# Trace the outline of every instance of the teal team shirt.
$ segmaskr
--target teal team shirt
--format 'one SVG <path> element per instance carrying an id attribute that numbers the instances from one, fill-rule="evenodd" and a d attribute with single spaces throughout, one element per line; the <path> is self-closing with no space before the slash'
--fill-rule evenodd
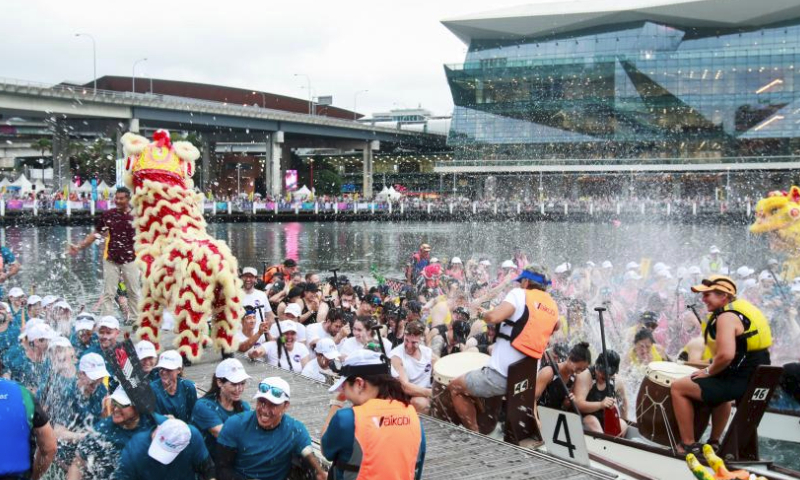
<path id="1" fill-rule="evenodd" d="M 122 452 L 120 462 L 114 477 L 115 480 L 196 480 L 197 476 L 195 473 L 203 462 L 209 460 L 209 455 L 200 433 L 194 426 L 190 425 L 191 437 L 189 445 L 170 463 L 165 465 L 149 456 L 148 452 L 152 439 L 151 430 L 143 431 L 135 434 Z"/>
<path id="2" fill-rule="evenodd" d="M 110 480 L 119 461 L 121 453 L 125 447 L 135 435 L 141 432 L 149 432 L 158 424 L 162 423 L 167 419 L 159 414 L 152 415 L 145 415 L 141 416 L 138 424 L 134 429 L 127 430 L 115 425 L 111 417 L 103 418 L 95 424 L 95 429 L 80 442 L 77 449 L 77 454 L 86 462 L 87 466 L 84 471 L 83 480 Z"/>
<path id="3" fill-rule="evenodd" d="M 200 398 L 195 405 L 191 415 L 193 423 L 201 433 L 208 451 L 212 453 L 215 451 L 217 440 L 208 430 L 219 425 L 223 425 L 227 419 L 236 414 L 234 411 L 225 410 L 218 401 L 208 398 Z M 250 405 L 246 402 L 242 402 L 242 406 L 245 412 L 250 411 Z"/>
<path id="4" fill-rule="evenodd" d="M 157 402 L 156 411 L 163 415 L 170 415 L 187 423 L 191 423 L 191 418 L 192 412 L 197 401 L 197 393 L 195 384 L 191 381 L 178 376 L 178 384 L 174 395 L 169 395 L 164 389 L 160 379 L 152 381 L 150 385 L 156 397 Z"/>
<path id="5" fill-rule="evenodd" d="M 289 476 L 292 457 L 300 457 L 304 449 L 311 446 L 311 439 L 305 426 L 285 413 L 278 427 L 271 430 L 264 429 L 258 425 L 255 411 L 250 411 L 230 417 L 225 423 L 217 440 L 218 444 L 237 451 L 234 467 L 236 473 L 248 479 L 271 480 L 284 480 Z"/>

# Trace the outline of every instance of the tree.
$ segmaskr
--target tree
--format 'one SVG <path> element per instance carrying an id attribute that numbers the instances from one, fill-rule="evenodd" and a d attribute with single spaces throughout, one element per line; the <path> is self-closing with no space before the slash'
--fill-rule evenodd
<path id="1" fill-rule="evenodd" d="M 110 182 L 115 181 L 115 156 L 116 148 L 115 144 L 105 137 L 99 137 L 89 144 L 78 141 L 73 141 L 69 143 L 67 147 L 70 159 L 70 168 L 73 175 L 76 175 L 83 179 L 87 179 L 95 177 Z"/>
<path id="2" fill-rule="evenodd" d="M 318 172 L 315 169 L 315 187 L 317 195 L 337 195 L 341 193 L 342 177 L 335 172 L 330 170 L 322 170 Z"/>

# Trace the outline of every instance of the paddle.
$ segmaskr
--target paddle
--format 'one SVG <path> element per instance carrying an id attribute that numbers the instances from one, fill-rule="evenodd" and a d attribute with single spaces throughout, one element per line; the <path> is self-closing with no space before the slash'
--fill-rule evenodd
<path id="1" fill-rule="evenodd" d="M 280 325 L 280 321 L 276 319 L 276 324 L 279 334 L 277 340 L 278 361 L 278 365 L 280 368 L 281 354 L 281 346 L 286 356 L 290 371 L 293 371 L 293 367 L 291 359 L 285 345 L 281 326 Z"/>
<path id="2" fill-rule="evenodd" d="M 601 341 L 604 359 L 602 368 L 606 378 L 607 389 L 610 397 L 614 398 L 614 390 L 613 383 L 609 374 L 608 357 L 605 338 L 603 312 L 607 309 L 603 307 L 596 307 L 594 311 L 597 311 L 599 316 L 601 335 Z M 604 408 L 604 426 L 603 424 L 604 433 L 611 436 L 618 436 L 622 433 L 619 415 L 616 406 Z"/>
<path id="3" fill-rule="evenodd" d="M 557 380 L 564 390 L 567 399 L 572 407 L 573 412 L 580 416 L 582 416 L 576 405 L 574 401 L 571 397 L 571 393 L 568 387 L 562 377 L 559 371 L 558 364 L 551 357 L 549 351 L 545 351 L 544 354 L 546 360 L 554 371 L 554 376 Z"/>

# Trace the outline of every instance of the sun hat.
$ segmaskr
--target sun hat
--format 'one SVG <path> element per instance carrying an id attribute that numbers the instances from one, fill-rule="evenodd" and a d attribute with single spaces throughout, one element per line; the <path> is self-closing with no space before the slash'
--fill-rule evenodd
<path id="1" fill-rule="evenodd" d="M 712 275 L 708 278 L 702 280 L 700 284 L 691 287 L 691 290 L 696 293 L 711 291 L 715 291 L 728 294 L 735 296 L 737 292 L 736 284 L 733 280 L 726 276 L 720 275 Z"/>
<path id="2" fill-rule="evenodd" d="M 162 368 L 168 370 L 174 370 L 179 369 L 183 367 L 183 361 L 178 351 L 174 350 L 168 350 L 161 353 L 158 363 L 155 367 Z"/>
<path id="3" fill-rule="evenodd" d="M 228 358 L 218 364 L 215 370 L 215 376 L 218 378 L 223 378 L 232 383 L 239 383 L 250 378 L 242 364 L 238 359 L 232 358 Z"/>
<path id="4" fill-rule="evenodd" d="M 342 365 L 338 370 L 340 377 L 334 385 L 330 387 L 329 392 L 333 393 L 339 390 L 348 378 L 352 376 L 372 375 L 385 374 L 389 373 L 389 366 L 383 359 L 382 355 L 370 350 L 362 349 L 354 352 L 347 357 Z"/>
<path id="5" fill-rule="evenodd" d="M 519 282 L 524 279 L 525 279 L 541 284 L 539 285 L 547 286 L 551 284 L 551 282 L 547 274 L 546 268 L 542 266 L 533 264 L 525 267 L 515 281 Z"/>
<path id="6" fill-rule="evenodd" d="M 291 395 L 290 390 L 290 385 L 283 379 L 279 377 L 267 377 L 259 383 L 255 394 L 253 398 L 256 399 L 263 398 L 276 405 L 280 405 L 290 400 Z"/>
<path id="7" fill-rule="evenodd" d="M 191 431 L 188 425 L 182 421 L 177 419 L 168 419 L 158 426 L 155 432 L 148 451 L 148 455 L 160 463 L 166 465 L 172 463 L 175 459 L 189 444 L 191 440 Z"/>
<path id="8" fill-rule="evenodd" d="M 83 355 L 79 362 L 79 370 L 84 373 L 92 380 L 96 380 L 110 376 L 109 372 L 107 371 L 105 362 L 102 356 L 96 353 L 91 352 Z"/>

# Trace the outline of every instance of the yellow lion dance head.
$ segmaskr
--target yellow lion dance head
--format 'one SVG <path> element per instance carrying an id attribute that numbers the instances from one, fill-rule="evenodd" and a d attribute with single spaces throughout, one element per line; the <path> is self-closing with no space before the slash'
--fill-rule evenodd
<path id="1" fill-rule="evenodd" d="M 132 188 L 141 185 L 144 180 L 151 180 L 169 184 L 178 184 L 187 188 L 193 188 L 192 176 L 195 168 L 195 161 L 200 155 L 199 150 L 189 142 L 183 141 L 171 142 L 169 131 L 159 129 L 154 133 L 152 142 L 142 136 L 129 132 L 124 135 L 121 140 L 127 160 L 125 183 Z"/>

